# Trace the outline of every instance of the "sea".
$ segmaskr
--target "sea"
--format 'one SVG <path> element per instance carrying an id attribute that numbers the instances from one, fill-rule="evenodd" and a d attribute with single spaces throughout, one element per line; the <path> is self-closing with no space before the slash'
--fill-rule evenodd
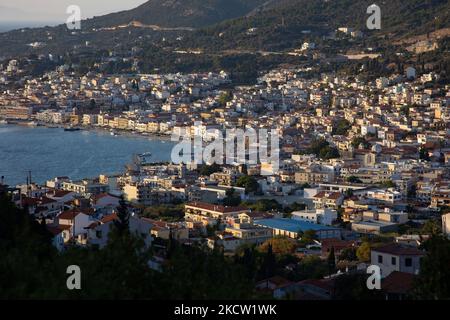
<path id="1" fill-rule="evenodd" d="M 31 170 L 32 182 L 42 183 L 57 176 L 67 176 L 73 180 L 96 177 L 101 174 L 109 174 L 124 173 L 125 165 L 131 163 L 134 155 L 150 152 L 152 156 L 150 160 L 155 163 L 169 161 L 174 142 L 149 137 L 128 135 L 113 136 L 107 131 L 91 131 L 87 130 L 68 132 L 61 128 L 31 127 L 12 125 L 0 125 L 0 176 L 4 176 L 4 183 L 12 186 L 26 182 L 27 173 Z"/>

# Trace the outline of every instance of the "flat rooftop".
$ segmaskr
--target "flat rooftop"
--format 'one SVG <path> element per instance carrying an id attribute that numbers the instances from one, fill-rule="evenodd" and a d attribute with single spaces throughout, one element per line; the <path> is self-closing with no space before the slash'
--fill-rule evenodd
<path id="1" fill-rule="evenodd" d="M 311 230 L 317 231 L 340 230 L 337 228 L 335 228 L 318 224 L 302 221 L 284 218 L 276 218 L 272 219 L 267 219 L 255 220 L 254 224 L 275 229 L 283 230 L 291 232 L 295 232 Z"/>

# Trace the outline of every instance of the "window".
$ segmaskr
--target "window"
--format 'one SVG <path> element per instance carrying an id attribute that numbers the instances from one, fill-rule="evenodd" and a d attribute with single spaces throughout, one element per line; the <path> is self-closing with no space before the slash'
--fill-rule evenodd
<path id="1" fill-rule="evenodd" d="M 378 263 L 383 263 L 383 256 L 379 255 L 378 256 Z"/>
<path id="2" fill-rule="evenodd" d="M 412 265 L 412 258 L 405 258 L 405 267 L 411 267 Z"/>
<path id="3" fill-rule="evenodd" d="M 392 265 L 396 265 L 396 257 L 392 257 L 391 260 Z"/>

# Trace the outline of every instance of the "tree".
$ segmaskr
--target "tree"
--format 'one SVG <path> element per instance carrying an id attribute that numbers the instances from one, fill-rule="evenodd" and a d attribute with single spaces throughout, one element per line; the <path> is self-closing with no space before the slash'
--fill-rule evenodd
<path id="1" fill-rule="evenodd" d="M 272 250 L 272 246 L 270 243 L 268 246 L 267 252 L 265 255 L 264 260 L 262 266 L 262 274 L 265 279 L 269 278 L 275 275 L 276 267 L 276 258 Z"/>
<path id="2" fill-rule="evenodd" d="M 415 298 L 423 300 L 441 300 L 450 299 L 450 240 L 445 237 L 446 236 L 433 234 L 430 239 L 425 242 L 423 246 L 427 253 L 421 262 L 420 273 L 417 279 L 414 283 L 414 287 L 413 294 Z"/>
<path id="3" fill-rule="evenodd" d="M 441 226 L 438 221 L 431 219 L 426 221 L 422 229 L 422 233 L 426 234 L 437 235 L 441 234 L 442 231 Z"/>
<path id="4" fill-rule="evenodd" d="M 254 177 L 248 176 L 240 176 L 236 183 L 237 188 L 238 187 L 244 187 L 247 194 L 251 192 L 254 192 L 258 191 L 259 185 L 257 181 Z"/>
<path id="5" fill-rule="evenodd" d="M 282 209 L 282 205 L 281 205 L 274 199 L 262 199 L 252 203 L 245 202 L 245 206 L 246 206 L 251 209 L 257 211 L 262 212 L 274 210 L 280 210 Z"/>
<path id="6" fill-rule="evenodd" d="M 333 135 L 346 135 L 351 126 L 350 122 L 344 119 L 340 120 L 339 120 L 332 132 Z"/>
<path id="7" fill-rule="evenodd" d="M 358 178 L 354 176 L 349 176 L 346 180 L 348 181 L 346 182 L 353 183 L 362 183 L 362 181 Z"/>
<path id="8" fill-rule="evenodd" d="M 354 148 L 358 148 L 361 144 L 363 145 L 365 149 L 369 148 L 370 144 L 368 143 L 364 137 L 355 137 L 352 142 L 351 144 Z"/>
<path id="9" fill-rule="evenodd" d="M 130 217 L 127 204 L 123 197 L 122 197 L 119 202 L 119 206 L 117 208 L 117 218 L 118 219 L 114 220 L 114 224 L 118 230 L 119 234 L 123 234 L 129 230 L 129 219 Z"/>
<path id="10" fill-rule="evenodd" d="M 342 250 L 338 258 L 341 261 L 356 261 L 357 259 L 356 249 L 354 248 L 346 248 Z"/>
<path id="11" fill-rule="evenodd" d="M 91 109 L 95 109 L 96 107 L 96 103 L 95 99 L 91 99 L 90 102 L 90 107 Z"/>
<path id="12" fill-rule="evenodd" d="M 336 263 L 335 252 L 334 247 L 332 247 L 329 254 L 328 259 L 329 273 L 332 274 L 335 272 L 336 268 Z"/>
<path id="13" fill-rule="evenodd" d="M 217 164 L 215 163 L 211 165 L 205 165 L 201 167 L 200 171 L 200 175 L 207 176 L 209 176 L 214 173 L 219 172 L 221 171 L 221 167 Z"/>
<path id="14" fill-rule="evenodd" d="M 370 261 L 370 257 L 371 249 L 370 243 L 366 242 L 363 242 L 359 248 L 357 249 L 356 254 L 357 257 L 360 261 L 365 262 Z"/>
<path id="15" fill-rule="evenodd" d="M 293 240 L 287 238 L 281 237 L 275 237 L 264 242 L 258 249 L 262 252 L 266 252 L 270 249 L 274 253 L 278 255 L 284 255 L 291 254 L 295 252 L 296 246 Z"/>
<path id="16" fill-rule="evenodd" d="M 388 181 L 383 181 L 381 185 L 385 188 L 395 188 L 396 186 L 396 184 L 391 180 L 386 180 Z"/>
<path id="17" fill-rule="evenodd" d="M 221 94 L 218 99 L 218 102 L 222 107 L 226 105 L 226 103 L 232 100 L 233 96 L 232 96 L 231 92 L 227 91 L 227 92 Z"/>
<path id="18" fill-rule="evenodd" d="M 241 201 L 241 200 L 240 196 L 236 193 L 234 188 L 233 188 L 226 190 L 226 196 L 223 200 L 223 204 L 226 206 L 236 206 L 240 205 Z"/>
<path id="19" fill-rule="evenodd" d="M 430 157 L 427 149 L 423 147 L 422 146 L 419 150 L 419 158 L 422 160 L 426 161 L 430 161 Z"/>
<path id="20" fill-rule="evenodd" d="M 315 231 L 313 230 L 307 230 L 303 232 L 301 231 L 299 232 L 300 238 L 301 236 L 301 241 L 305 244 L 311 243 L 315 240 L 317 239 L 317 235 Z"/>
<path id="21" fill-rule="evenodd" d="M 325 139 L 324 138 L 321 138 L 313 140 L 309 148 L 307 149 L 307 153 L 314 154 L 318 157 L 325 160 L 340 157 L 339 152 L 336 148 L 331 146 L 329 142 Z"/>

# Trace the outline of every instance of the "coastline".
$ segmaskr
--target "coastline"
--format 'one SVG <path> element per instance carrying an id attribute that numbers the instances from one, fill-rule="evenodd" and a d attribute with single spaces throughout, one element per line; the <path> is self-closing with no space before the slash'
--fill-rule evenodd
<path id="1" fill-rule="evenodd" d="M 76 126 L 75 128 L 79 129 L 79 131 L 88 131 L 100 133 L 109 133 L 113 132 L 117 136 L 132 137 L 147 138 L 150 140 L 158 140 L 166 142 L 171 142 L 171 135 L 152 133 L 142 133 L 134 131 L 121 129 L 113 129 L 108 127 L 92 126 Z M 33 128 L 34 127 L 44 127 L 50 129 L 65 129 L 70 128 L 70 125 L 56 124 L 52 124 L 48 123 L 29 120 L 21 121 L 23 120 L 2 120 L 0 124 L 21 126 Z"/>
<path id="2" fill-rule="evenodd" d="M 150 163 L 170 163 L 170 155 L 173 145 L 166 137 L 146 136 L 125 132 L 118 136 L 112 136 L 109 131 L 103 129 L 91 128 L 74 132 L 64 132 L 64 126 L 28 126 L 24 123 L 0 125 L 2 139 L 0 143 L 0 176 L 4 176 L 7 183 L 11 185 L 23 184 L 28 173 L 31 170 L 35 182 L 43 184 L 48 180 L 60 176 L 67 176 L 74 181 L 86 178 L 95 178 L 100 174 L 113 175 L 125 172 L 127 164 L 131 164 L 134 155 L 145 154 L 152 154 L 146 159 Z"/>

